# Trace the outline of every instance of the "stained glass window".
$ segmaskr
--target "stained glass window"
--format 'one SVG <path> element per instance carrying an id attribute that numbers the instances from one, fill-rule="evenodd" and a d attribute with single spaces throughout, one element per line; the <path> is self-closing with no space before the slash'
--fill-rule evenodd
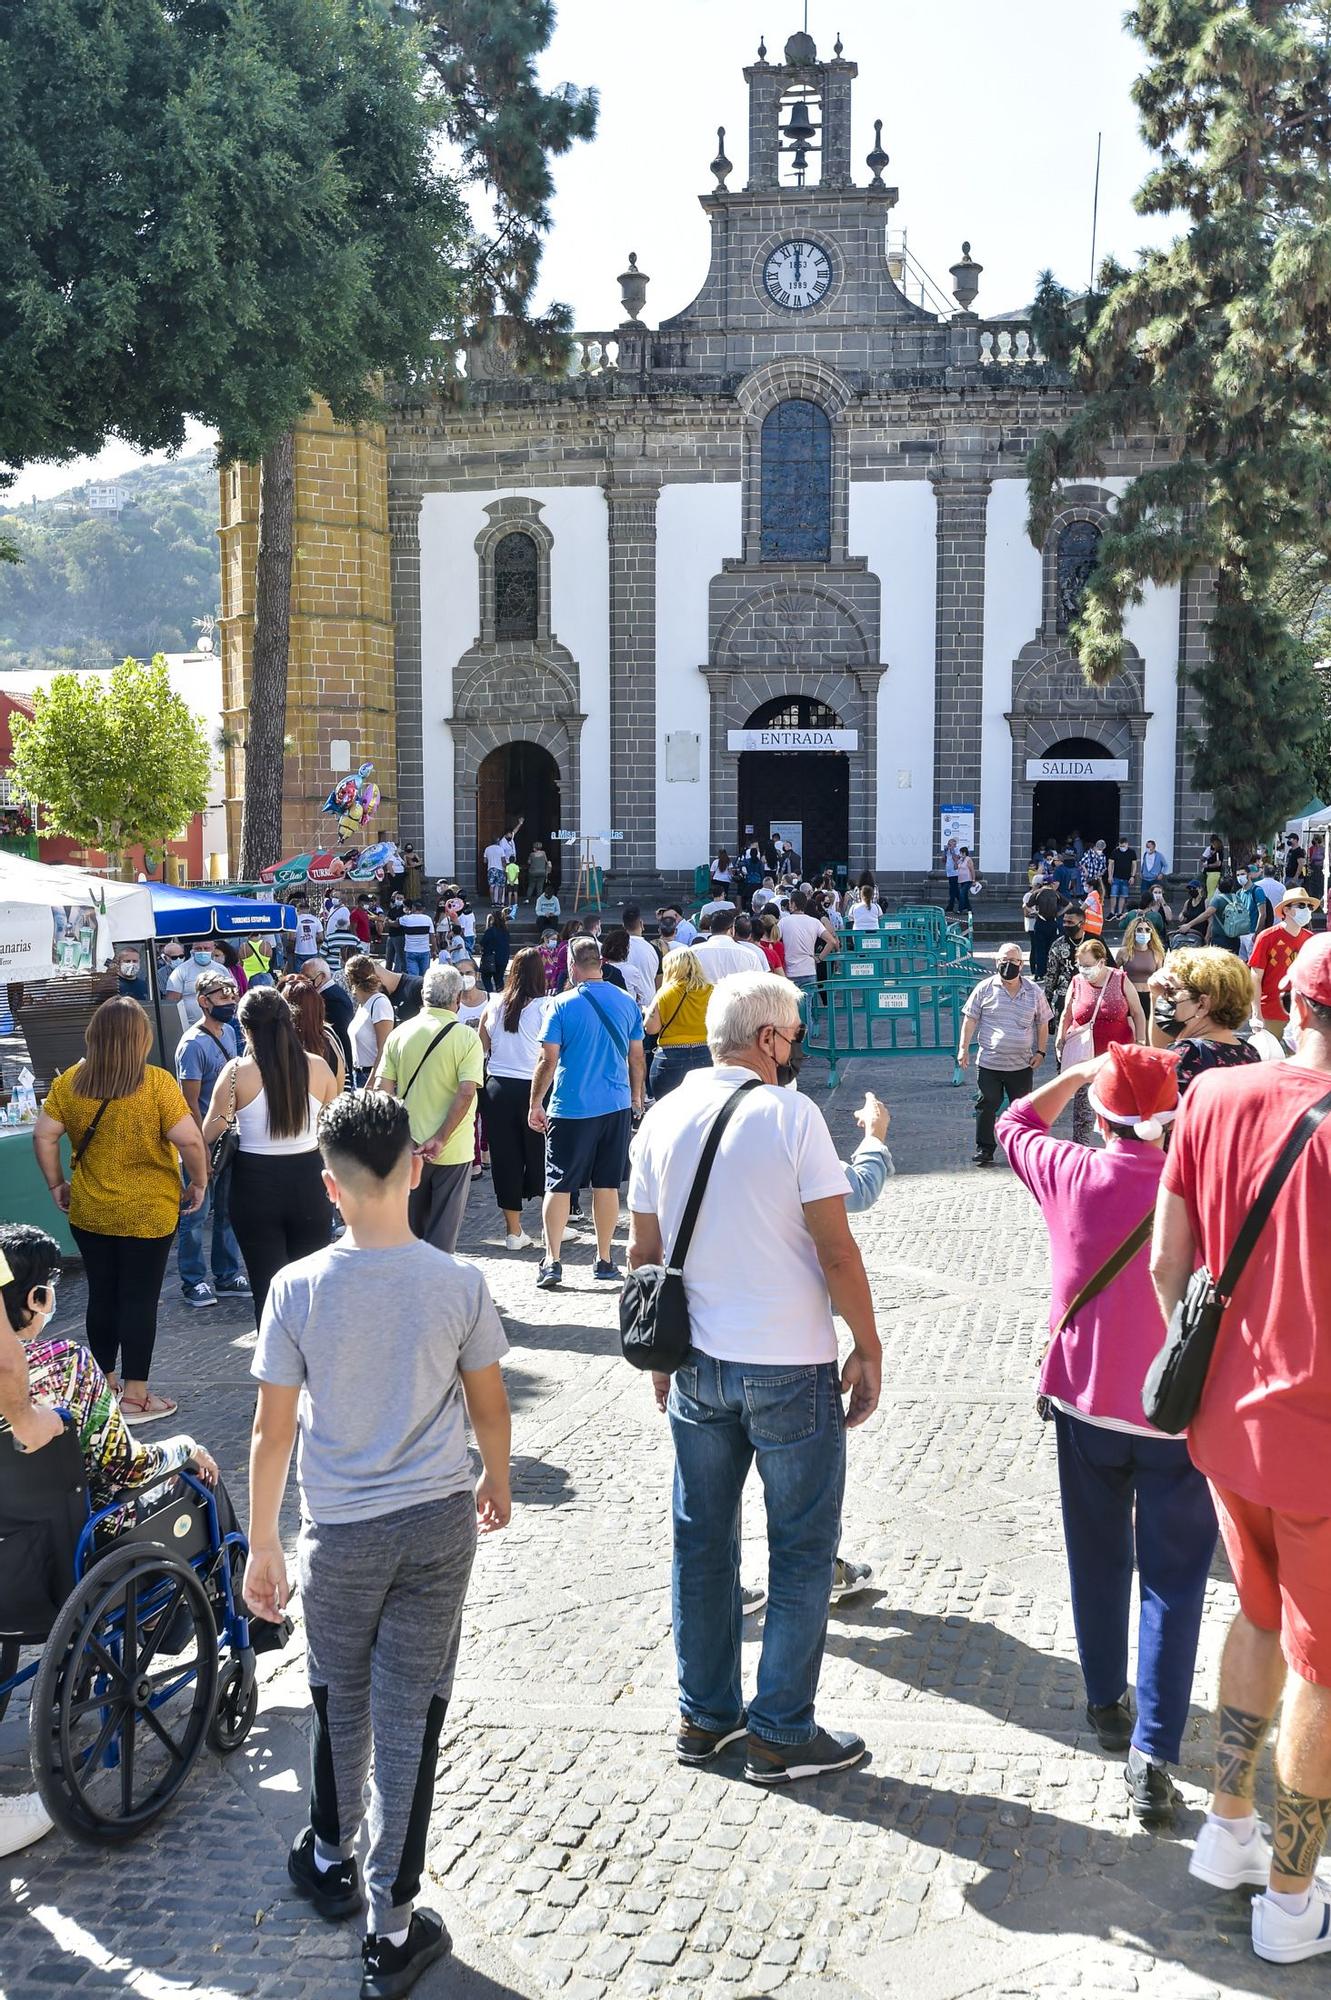
<path id="1" fill-rule="evenodd" d="M 1093 522 L 1073 521 L 1063 528 L 1058 537 L 1056 560 L 1057 582 L 1057 632 L 1064 635 L 1079 614 L 1086 586 L 1097 562 L 1101 531 Z"/>
<path id="2" fill-rule="evenodd" d="M 813 561 L 830 559 L 831 473 L 831 425 L 825 412 L 811 400 L 793 399 L 777 404 L 764 419 L 761 435 L 761 558 L 765 561 Z"/>
<path id="3" fill-rule="evenodd" d="M 494 555 L 495 631 L 498 639 L 535 640 L 537 636 L 538 602 L 538 551 L 534 537 L 516 530 L 503 536 L 496 546 Z"/>

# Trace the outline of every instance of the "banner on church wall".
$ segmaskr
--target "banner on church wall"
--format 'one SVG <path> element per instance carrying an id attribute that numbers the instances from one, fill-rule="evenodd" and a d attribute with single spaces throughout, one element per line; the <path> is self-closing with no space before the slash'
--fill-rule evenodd
<path id="1" fill-rule="evenodd" d="M 1106 781 L 1126 782 L 1129 777 L 1129 763 L 1127 759 L 1092 759 L 1071 757 L 1029 758 L 1024 769 L 1027 782 L 1054 781 L 1083 782 Z"/>
<path id="2" fill-rule="evenodd" d="M 858 730 L 807 728 L 773 728 L 769 729 L 733 729 L 728 731 L 727 746 L 729 751 L 854 751 L 858 749 Z"/>

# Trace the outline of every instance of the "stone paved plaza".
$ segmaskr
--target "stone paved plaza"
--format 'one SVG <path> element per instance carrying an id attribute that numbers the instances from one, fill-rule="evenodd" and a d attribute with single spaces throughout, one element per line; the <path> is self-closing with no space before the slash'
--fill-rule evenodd
<path id="1" fill-rule="evenodd" d="M 424 1998 L 683 1996 L 963 1996 L 1324 1994 L 1328 1975 L 1318 1962 L 1281 1970 L 1251 1956 L 1246 1898 L 1202 1891 L 1186 1877 L 1187 1840 L 1204 1802 L 1208 1696 L 1233 1593 L 1218 1560 L 1182 1777 L 1188 1806 L 1177 1838 L 1146 1835 L 1127 1818 L 1119 1762 L 1101 1756 L 1084 1727 L 1060 1548 L 1052 1444 L 1033 1412 L 1031 1384 L 1044 1337 L 1045 1243 L 1033 1206 L 1008 1174 L 970 1171 L 969 1096 L 932 1062 L 853 1066 L 827 1110 L 844 1153 L 864 1082 L 889 1099 L 898 1172 L 876 1211 L 855 1221 L 875 1290 L 885 1355 L 883 1404 L 851 1442 L 844 1546 L 878 1565 L 877 1588 L 833 1613 L 819 1702 L 825 1721 L 862 1730 L 873 1754 L 861 1769 L 773 1795 L 746 1787 L 732 1768 L 685 1772 L 671 1758 L 674 1680 L 669 1617 L 668 1434 L 649 1390 L 618 1358 L 613 1298 L 592 1288 L 588 1248 L 568 1247 L 564 1292 L 536 1294 L 533 1253 L 508 1258 L 487 1181 L 475 1186 L 464 1247 L 484 1267 L 509 1326 L 516 1507 L 509 1531 L 482 1544 L 469 1601 L 456 1695 L 445 1731 L 425 1893 L 454 1931 L 455 1958 L 424 1977 Z M 286 1892 L 285 1849 L 303 1820 L 306 1699 L 299 1642 L 261 1665 L 262 1708 L 245 1750 L 225 1764 L 206 1752 L 176 1810 L 147 1837 L 119 1851 L 77 1847 L 58 1834 L 1 1866 L 0 1991 L 11 2000 L 53 1995 L 333 1996 L 357 1990 L 357 1927 L 328 1928 Z M 183 1420 L 214 1449 L 242 1506 L 251 1400 L 247 1311 L 233 1301 L 209 1313 L 165 1312 L 156 1382 L 180 1396 Z M 0 1729 L 0 1787 L 26 1784 L 24 1719 L 17 1704 Z M 751 1488 L 744 1569 L 756 1581 L 765 1565 L 761 1508 Z M 65 1286 L 59 1324 L 79 1324 L 79 1288 Z M 736 1283 L 762 1245 L 735 1244 Z"/>

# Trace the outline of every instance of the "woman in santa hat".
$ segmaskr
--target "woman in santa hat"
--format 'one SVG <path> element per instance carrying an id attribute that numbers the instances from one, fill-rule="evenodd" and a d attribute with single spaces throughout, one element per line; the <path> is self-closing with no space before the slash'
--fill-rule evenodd
<path id="1" fill-rule="evenodd" d="M 1041 1409 L 1055 1424 L 1063 1518 L 1077 1645 L 1087 1693 L 1086 1716 L 1103 1749 L 1128 1752 L 1125 1776 L 1131 1810 L 1147 1825 L 1171 1825 L 1178 1797 L 1167 1767 L 1177 1762 L 1188 1713 L 1208 1574 L 1218 1530 L 1210 1493 L 1183 1440 L 1165 1436 L 1146 1423 L 1141 1402 L 1142 1382 L 1166 1332 L 1149 1273 L 1150 1239 L 1166 1131 L 1178 1109 L 1177 1054 L 1128 1043 L 1068 1070 L 1008 1109 L 996 1128 L 1010 1165 L 1040 1205 L 1049 1232 L 1052 1270 L 1050 1335 L 1038 1382 Z M 1089 1147 L 1053 1136 L 1050 1126 L 1085 1086 L 1104 1147 Z M 1138 1661 L 1135 1715 L 1126 1684 L 1133 1568 L 1139 1577 Z"/>

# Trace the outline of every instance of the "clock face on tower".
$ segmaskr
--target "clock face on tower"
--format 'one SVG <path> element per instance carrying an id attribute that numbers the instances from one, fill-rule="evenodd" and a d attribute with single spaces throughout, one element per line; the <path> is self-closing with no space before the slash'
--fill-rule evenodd
<path id="1" fill-rule="evenodd" d="M 827 252 L 816 242 L 804 239 L 792 239 L 777 246 L 769 255 L 764 266 L 764 285 L 769 298 L 781 308 L 793 311 L 804 310 L 818 303 L 826 296 L 832 282 L 832 266 Z"/>

